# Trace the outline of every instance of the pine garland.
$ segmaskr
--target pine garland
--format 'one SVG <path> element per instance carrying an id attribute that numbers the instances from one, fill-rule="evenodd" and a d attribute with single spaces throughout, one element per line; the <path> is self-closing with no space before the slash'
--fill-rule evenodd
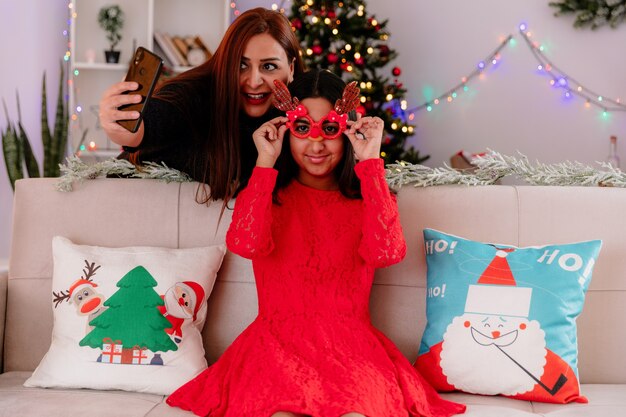
<path id="1" fill-rule="evenodd" d="M 619 24 L 626 20 L 626 0 L 559 0 L 561 1 L 550 2 L 549 5 L 558 9 L 554 16 L 559 16 L 563 14 L 576 13 L 576 18 L 574 22 L 574 27 L 581 27 L 590 26 L 592 30 L 596 29 L 607 24 L 614 28 Z"/>
<path id="2" fill-rule="evenodd" d="M 532 185 L 555 186 L 606 186 L 626 188 L 626 173 L 605 162 L 599 163 L 601 170 L 576 162 L 567 161 L 555 164 L 543 164 L 538 162 L 534 165 L 530 163 L 527 157 L 520 153 L 520 157 L 505 156 L 490 150 L 486 155 L 473 159 L 472 163 L 476 168 L 471 171 L 460 171 L 447 166 L 439 168 L 432 168 L 403 162 L 387 165 L 387 180 L 391 188 L 398 189 L 403 185 L 412 184 L 416 187 L 421 187 L 458 184 L 471 186 L 495 184 L 499 179 L 511 175 Z"/>
<path id="3" fill-rule="evenodd" d="M 62 175 L 56 185 L 57 190 L 65 192 L 72 191 L 74 182 L 82 183 L 86 179 L 94 179 L 111 175 L 130 178 L 141 178 L 161 180 L 167 182 L 189 182 L 194 181 L 185 173 L 169 167 L 164 163 L 159 164 L 152 162 L 148 162 L 139 167 L 126 160 L 122 160 L 113 158 L 100 162 L 92 164 L 87 164 L 76 156 L 71 156 L 66 159 L 66 165 L 60 165 Z"/>
<path id="4" fill-rule="evenodd" d="M 416 187 L 424 187 L 444 185 L 457 185 L 476 186 L 496 184 L 498 180 L 508 176 L 515 177 L 532 185 L 555 186 L 604 186 L 626 188 L 626 173 L 607 163 L 599 162 L 601 170 L 576 162 L 568 161 L 554 164 L 530 163 L 527 157 L 519 152 L 519 158 L 502 155 L 490 149 L 486 155 L 473 158 L 472 163 L 476 168 L 469 171 L 458 170 L 448 166 L 433 168 L 405 162 L 386 165 L 386 178 L 391 188 L 398 189 L 405 185 L 412 184 Z M 56 185 L 57 190 L 66 192 L 72 191 L 74 182 L 82 183 L 85 179 L 94 179 L 111 175 L 132 178 L 156 179 L 167 182 L 193 182 L 192 178 L 185 173 L 169 167 L 163 163 L 159 164 L 150 162 L 138 167 L 127 161 L 113 158 L 94 164 L 87 164 L 75 156 L 68 158 L 66 165 L 60 165 L 62 175 Z"/>

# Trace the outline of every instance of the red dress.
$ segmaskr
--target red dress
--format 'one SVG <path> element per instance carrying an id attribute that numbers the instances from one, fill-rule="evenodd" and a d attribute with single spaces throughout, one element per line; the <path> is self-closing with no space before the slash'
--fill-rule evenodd
<path id="1" fill-rule="evenodd" d="M 198 415 L 216 417 L 269 417 L 279 410 L 319 417 L 338 417 L 349 412 L 358 412 L 368 417 L 447 416 L 463 412 L 466 406 L 443 400 L 417 372 L 392 342 L 370 323 L 369 299 L 375 268 L 388 266 L 403 260 L 406 250 L 394 197 L 390 195 L 384 176 L 383 160 L 362 161 L 355 168 L 362 184 L 363 200 L 346 198 L 338 191 L 324 191 L 313 189 L 294 181 L 279 194 L 280 204 L 272 204 L 272 192 L 278 171 L 256 167 L 247 187 L 238 197 L 226 241 L 230 251 L 252 260 L 258 293 L 259 315 L 213 365 L 173 393 L 167 400 L 168 404 L 192 411 Z"/>

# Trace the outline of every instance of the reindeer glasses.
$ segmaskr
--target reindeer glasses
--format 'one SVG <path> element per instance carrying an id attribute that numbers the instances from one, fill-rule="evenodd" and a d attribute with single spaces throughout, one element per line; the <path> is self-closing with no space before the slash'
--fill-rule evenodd
<path id="1" fill-rule="evenodd" d="M 298 98 L 292 97 L 288 89 L 284 83 L 279 80 L 274 80 L 273 98 L 274 106 L 280 110 L 285 111 L 289 120 L 286 125 L 294 136 L 301 139 L 306 139 L 308 138 L 320 140 L 327 139 L 329 140 L 338 138 L 347 128 L 348 113 L 356 108 L 359 102 L 360 89 L 356 86 L 358 82 L 354 81 L 347 85 L 343 91 L 342 98 L 337 100 L 333 110 L 316 122 L 312 120 L 305 105 L 300 104 Z"/>

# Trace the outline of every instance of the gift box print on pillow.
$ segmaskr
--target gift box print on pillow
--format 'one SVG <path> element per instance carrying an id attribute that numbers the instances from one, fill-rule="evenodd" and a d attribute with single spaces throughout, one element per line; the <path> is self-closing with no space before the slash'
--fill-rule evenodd
<path id="1" fill-rule="evenodd" d="M 424 235 L 427 269 L 427 322 L 415 367 L 440 391 L 459 391 L 488 395 L 503 395 L 525 400 L 560 403 L 587 401 L 579 389 L 577 364 L 576 317 L 581 313 L 585 295 L 601 245 L 599 240 L 567 244 L 519 248 L 513 246 L 481 243 L 425 228 Z"/>
<path id="2" fill-rule="evenodd" d="M 53 242 L 54 271 L 51 297 L 54 319 L 52 342 L 49 350 L 25 386 L 77 388 L 116 389 L 146 392 L 166 395 L 207 367 L 200 333 L 206 316 L 206 301 L 210 294 L 225 252 L 225 245 L 186 249 L 174 249 L 149 247 L 109 248 L 76 245 L 63 237 L 54 237 Z"/>

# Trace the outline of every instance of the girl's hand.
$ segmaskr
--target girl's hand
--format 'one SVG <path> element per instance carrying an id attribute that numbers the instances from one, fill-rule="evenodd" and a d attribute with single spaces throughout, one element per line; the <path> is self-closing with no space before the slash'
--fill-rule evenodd
<path id="1" fill-rule="evenodd" d="M 380 153 L 384 124 L 383 120 L 378 117 L 362 117 L 357 113 L 357 121 L 348 121 L 348 125 L 351 128 L 345 132 L 351 142 L 354 149 L 356 159 L 360 161 L 368 159 L 376 159 L 380 157 Z"/>
<path id="2" fill-rule="evenodd" d="M 281 152 L 284 135 L 287 130 L 286 122 L 289 120 L 286 116 L 277 117 L 261 125 L 252 135 L 254 142 L 258 152 L 258 156 L 256 166 L 260 167 L 273 168 Z"/>
<path id="3" fill-rule="evenodd" d="M 141 123 L 139 130 L 133 134 L 118 124 L 117 121 L 129 119 L 133 120 L 139 118 L 140 114 L 136 111 L 128 111 L 118 110 L 119 106 L 140 102 L 142 98 L 140 94 L 132 94 L 140 86 L 135 82 L 120 82 L 111 86 L 104 92 L 99 104 L 99 118 L 101 126 L 109 138 L 118 145 L 136 147 L 141 143 L 143 136 L 143 123 Z M 122 94 L 129 90 L 130 94 Z"/>

